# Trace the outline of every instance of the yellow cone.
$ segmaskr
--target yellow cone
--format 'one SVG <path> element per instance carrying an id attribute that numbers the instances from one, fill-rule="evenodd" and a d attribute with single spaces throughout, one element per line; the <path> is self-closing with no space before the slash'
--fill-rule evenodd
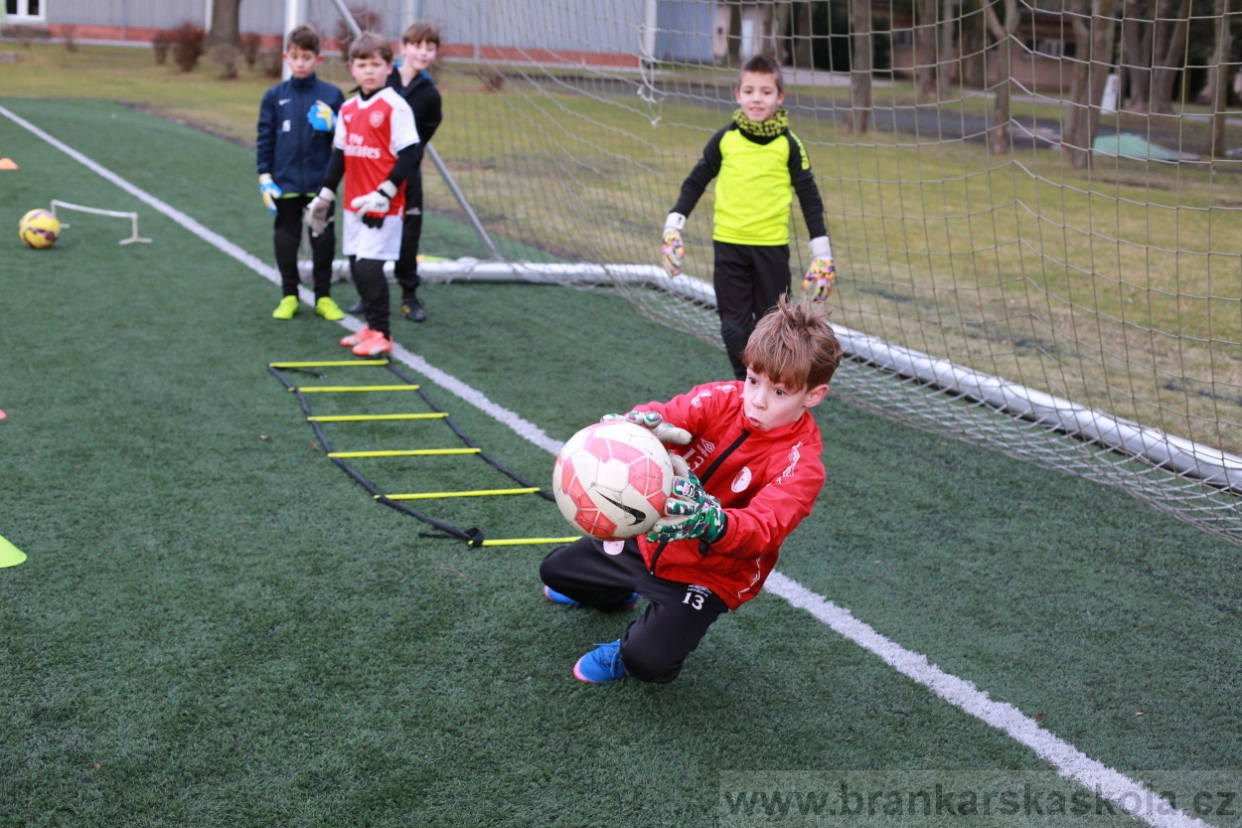
<path id="1" fill-rule="evenodd" d="M 27 556 L 4 538 L 0 536 L 0 568 L 15 566 L 22 563 L 26 560 Z"/>
<path id="2" fill-rule="evenodd" d="M 18 165 L 11 159 L 7 157 L 0 158 L 0 170 L 15 170 L 19 169 Z"/>

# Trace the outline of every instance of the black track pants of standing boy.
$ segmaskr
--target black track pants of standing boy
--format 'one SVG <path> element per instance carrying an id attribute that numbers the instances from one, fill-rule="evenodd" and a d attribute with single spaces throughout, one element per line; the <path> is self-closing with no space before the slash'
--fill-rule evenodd
<path id="1" fill-rule="evenodd" d="M 423 196 L 421 174 L 417 171 L 406 180 L 406 206 L 403 221 L 401 248 L 399 258 L 394 267 L 394 275 L 401 288 L 403 301 L 415 298 L 417 290 L 421 283 L 421 278 L 418 271 L 417 255 L 421 236 Z"/>
<path id="2" fill-rule="evenodd" d="M 673 681 L 679 674 L 686 656 L 695 649 L 709 627 L 728 607 L 707 588 L 661 579 L 648 572 L 634 540 L 627 540 L 617 555 L 607 554 L 604 543 L 588 538 L 583 538 L 569 545 L 555 549 L 541 563 L 540 576 L 546 585 L 588 607 L 604 610 L 618 609 L 635 591 L 648 601 L 639 618 L 630 624 L 621 637 L 621 659 L 629 675 L 647 682 L 664 683 Z"/>
<path id="3" fill-rule="evenodd" d="M 759 318 L 778 303 L 779 298 L 790 289 L 789 245 L 771 246 L 742 245 L 716 241 L 714 245 L 714 268 L 713 279 L 721 325 L 721 333 L 736 379 L 745 379 L 745 368 L 741 356 Z"/>
<path id="4" fill-rule="evenodd" d="M 312 198 L 305 196 L 293 196 L 274 200 L 278 210 L 274 222 L 274 244 L 277 267 L 281 275 L 283 296 L 297 296 L 300 282 L 297 265 L 298 251 L 304 229 L 303 222 L 303 213 Z M 323 232 L 318 237 L 309 236 L 313 259 L 314 289 L 316 300 L 330 295 L 331 269 L 336 243 L 332 206 L 330 204 L 328 219 Z"/>

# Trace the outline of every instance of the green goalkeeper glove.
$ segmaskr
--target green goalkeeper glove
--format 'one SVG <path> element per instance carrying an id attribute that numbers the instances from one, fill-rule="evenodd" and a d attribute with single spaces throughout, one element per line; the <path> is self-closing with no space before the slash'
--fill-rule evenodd
<path id="1" fill-rule="evenodd" d="M 307 119 L 312 128 L 316 131 L 323 132 L 333 132 L 335 125 L 335 114 L 330 106 L 322 101 L 317 100 L 307 112 Z"/>
<path id="2" fill-rule="evenodd" d="M 812 260 L 803 280 L 802 288 L 805 295 L 816 303 L 824 301 L 834 288 L 836 277 L 835 267 L 830 242 L 826 235 L 811 240 L 809 245 Z"/>
<path id="3" fill-rule="evenodd" d="M 686 445 L 690 443 L 692 436 L 687 430 L 665 422 L 658 412 L 633 410 L 624 415 L 614 414 L 605 415 L 601 418 L 601 422 L 623 419 L 629 422 L 651 429 L 657 438 L 664 444 Z"/>
<path id="4" fill-rule="evenodd" d="M 678 275 L 684 263 L 684 247 L 681 235 L 686 219 L 684 215 L 674 212 L 669 214 L 666 220 L 662 238 L 661 259 L 663 267 L 670 277 Z"/>
<path id="5" fill-rule="evenodd" d="M 303 218 L 303 222 L 310 230 L 312 236 L 317 237 L 323 233 L 335 194 L 333 190 L 324 187 L 311 201 L 306 208 Z"/>
<path id="6" fill-rule="evenodd" d="M 700 538 L 710 543 L 720 541 L 727 529 L 727 516 L 718 499 L 706 493 L 696 475 L 682 463 L 681 470 L 685 473 L 674 478 L 672 494 L 665 504 L 665 516 L 656 522 L 655 526 L 646 536 L 648 541 L 655 542 Z"/>
<path id="7" fill-rule="evenodd" d="M 277 211 L 277 207 L 274 201 L 283 195 L 282 189 L 274 183 L 271 175 L 266 173 L 259 176 L 260 194 L 264 204 L 268 211 L 274 215 Z"/>

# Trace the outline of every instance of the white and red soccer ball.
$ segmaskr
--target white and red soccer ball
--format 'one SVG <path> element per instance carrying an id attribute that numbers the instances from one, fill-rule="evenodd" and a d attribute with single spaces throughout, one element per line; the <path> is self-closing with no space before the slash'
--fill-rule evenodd
<path id="1" fill-rule="evenodd" d="M 553 467 L 553 491 L 558 507 L 569 522 L 587 535 L 600 540 L 617 540 L 647 533 L 663 515 L 666 501 L 671 494 L 674 472 L 667 450 L 650 429 L 621 419 L 595 424 L 582 429 L 566 442 L 558 455 Z"/>

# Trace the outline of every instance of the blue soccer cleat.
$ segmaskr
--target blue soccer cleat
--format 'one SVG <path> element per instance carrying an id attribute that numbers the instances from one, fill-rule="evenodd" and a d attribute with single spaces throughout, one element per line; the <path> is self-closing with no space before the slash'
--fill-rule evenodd
<path id="1" fill-rule="evenodd" d="M 620 639 L 613 642 L 603 644 L 580 658 L 574 666 L 573 673 L 578 680 L 589 683 L 600 684 L 627 676 L 628 674 L 620 658 Z"/>
<path id="2" fill-rule="evenodd" d="M 557 604 L 573 607 L 578 607 L 582 605 L 575 600 L 546 586 L 545 585 L 543 592 L 546 598 L 550 601 Z M 635 606 L 639 600 L 639 596 L 637 592 L 632 592 L 629 598 L 621 605 L 620 609 L 627 610 Z"/>

